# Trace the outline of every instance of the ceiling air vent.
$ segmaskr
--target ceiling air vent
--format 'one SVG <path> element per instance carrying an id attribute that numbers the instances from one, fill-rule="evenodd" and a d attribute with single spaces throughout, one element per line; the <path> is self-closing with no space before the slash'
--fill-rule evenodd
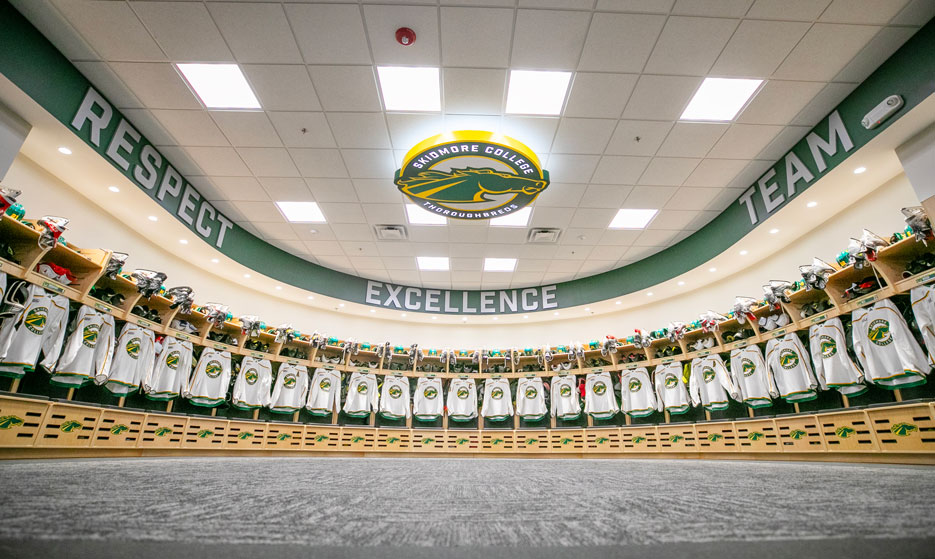
<path id="1" fill-rule="evenodd" d="M 406 228 L 401 225 L 377 225 L 374 227 L 376 235 L 379 240 L 405 240 L 408 238 Z"/>
<path id="2" fill-rule="evenodd" d="M 529 231 L 527 242 L 530 243 L 554 243 L 558 241 L 561 231 L 560 229 L 554 228 L 534 228 Z"/>

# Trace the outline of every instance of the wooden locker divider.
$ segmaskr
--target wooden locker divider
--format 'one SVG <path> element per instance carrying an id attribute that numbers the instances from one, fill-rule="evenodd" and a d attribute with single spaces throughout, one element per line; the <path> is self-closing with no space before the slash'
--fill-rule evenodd
<path id="1" fill-rule="evenodd" d="M 698 438 L 694 424 L 671 424 L 656 426 L 657 437 L 658 443 L 662 451 L 671 452 L 698 451 Z"/>
<path id="2" fill-rule="evenodd" d="M 303 449 L 314 450 L 322 450 L 333 451 L 340 450 L 340 446 L 341 428 L 335 425 L 326 426 L 322 425 L 306 424 L 304 430 Z"/>
<path id="3" fill-rule="evenodd" d="M 734 423 L 741 452 L 779 452 L 781 448 L 777 429 L 774 420 L 765 418 L 763 419 L 758 419 L 738 421 Z"/>
<path id="4" fill-rule="evenodd" d="M 548 452 L 550 439 L 548 430 L 544 430 L 522 429 L 514 432 L 514 449 L 516 452 L 529 453 L 537 453 Z"/>
<path id="5" fill-rule="evenodd" d="M 739 443 L 734 422 L 705 422 L 696 425 L 697 442 L 698 450 L 706 452 L 739 452 Z"/>
<path id="6" fill-rule="evenodd" d="M 225 439 L 225 448 L 242 449 L 261 449 L 265 446 L 268 424 L 264 423 L 256 423 L 249 421 L 235 421 L 233 420 L 228 422 L 227 431 Z"/>
<path id="7" fill-rule="evenodd" d="M 414 451 L 427 452 L 442 452 L 448 449 L 448 436 L 452 431 L 426 429 L 411 430 L 410 449 Z M 463 442 L 457 446 L 463 446 Z M 460 449 L 451 449 L 455 451 Z"/>
<path id="8" fill-rule="evenodd" d="M 584 452 L 586 447 L 585 436 L 585 431 L 582 429 L 558 429 L 549 431 L 550 445 L 550 452 L 567 453 L 579 453 Z"/>
<path id="9" fill-rule="evenodd" d="M 372 428 L 341 427 L 340 436 L 340 444 L 342 450 L 371 450 L 374 448 L 375 434 L 376 430 Z"/>
<path id="10" fill-rule="evenodd" d="M 408 429 L 381 428 L 377 429 L 374 447 L 374 450 L 395 452 L 406 451 L 410 450 L 410 442 L 412 438 L 412 431 Z"/>
<path id="11" fill-rule="evenodd" d="M 661 452 L 662 450 L 659 437 L 655 426 L 651 425 L 633 426 L 621 428 L 622 447 L 624 451 L 637 452 Z"/>
<path id="12" fill-rule="evenodd" d="M 481 432 L 470 429 L 454 429 L 447 431 L 447 437 L 445 432 L 436 434 L 440 440 L 445 441 L 442 447 L 449 452 L 464 453 L 476 453 L 481 452 L 482 445 L 481 438 Z"/>
<path id="13" fill-rule="evenodd" d="M 145 414 L 138 412 L 104 409 L 100 418 L 91 445 L 92 447 L 115 448 L 135 448 L 142 434 L 143 422 L 145 418 Z"/>
<path id="14" fill-rule="evenodd" d="M 507 452 L 512 452 L 514 449 L 514 431 L 510 430 L 492 429 L 481 432 L 481 450 L 494 453 Z"/>
<path id="15" fill-rule="evenodd" d="M 777 429 L 782 452 L 826 452 L 827 450 L 817 416 L 813 415 L 797 415 L 774 418 Z"/>
<path id="16" fill-rule="evenodd" d="M 912 453 L 935 452 L 935 406 L 931 402 L 895 407 L 889 407 L 871 408 L 866 410 L 870 425 L 875 434 L 876 439 L 882 452 L 907 452 Z"/>
<path id="17" fill-rule="evenodd" d="M 179 448 L 181 444 L 189 418 L 184 416 L 154 414 L 146 414 L 143 425 L 143 430 L 138 442 L 138 448 Z"/>
<path id="18" fill-rule="evenodd" d="M 200 449 L 209 448 L 224 448 L 227 434 L 228 421 L 226 420 L 203 417 L 190 417 L 183 436 L 182 448 L 196 448 Z"/>
<path id="19" fill-rule="evenodd" d="M 102 409 L 55 402 L 45 416 L 36 441 L 36 446 L 73 447 L 89 447 L 92 441 L 99 420 L 103 411 Z"/>
<path id="20" fill-rule="evenodd" d="M 41 428 L 44 423 L 46 415 L 52 406 L 48 400 L 40 400 L 10 397 L 0 398 L 0 447 L 27 447 L 34 446 Z"/>
<path id="21" fill-rule="evenodd" d="M 603 453 L 618 453 L 622 451 L 623 447 L 623 439 L 619 428 L 596 428 L 585 431 L 586 439 L 586 447 L 588 452 Z"/>
<path id="22" fill-rule="evenodd" d="M 294 424 L 275 422 L 271 422 L 267 424 L 267 429 L 265 435 L 265 448 L 281 450 L 299 450 L 303 447 L 303 443 L 305 438 L 305 430 L 302 424 Z"/>
<path id="23" fill-rule="evenodd" d="M 875 452 L 880 450 L 873 427 L 866 412 L 861 410 L 816 414 L 817 420 L 820 426 L 828 452 Z"/>

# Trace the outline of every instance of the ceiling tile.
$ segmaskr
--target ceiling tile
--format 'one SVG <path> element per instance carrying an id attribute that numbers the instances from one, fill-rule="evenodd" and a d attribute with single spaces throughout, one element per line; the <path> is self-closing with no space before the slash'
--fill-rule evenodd
<path id="1" fill-rule="evenodd" d="M 309 68 L 315 87 L 322 105 L 326 111 L 381 111 L 382 107 L 378 93 L 373 68 L 369 66 L 317 66 Z"/>
<path id="2" fill-rule="evenodd" d="M 672 74 L 705 75 L 731 37 L 739 21 L 731 19 L 670 16 L 653 49 L 644 71 L 649 73 Z"/>
<path id="3" fill-rule="evenodd" d="M 829 83 L 820 91 L 792 121 L 791 124 L 813 126 L 826 116 L 848 95 L 857 87 L 857 84 L 839 83 Z"/>
<path id="4" fill-rule="evenodd" d="M 90 46 L 70 24 L 61 12 L 55 8 L 51 0 L 11 0 L 10 3 L 22 14 L 60 51 L 72 61 L 97 59 L 98 55 L 94 53 Z M 64 34 L 58 31 L 65 29 Z"/>
<path id="5" fill-rule="evenodd" d="M 802 39 L 776 71 L 773 77 L 789 79 L 829 81 L 837 75 L 878 31 L 879 27 L 860 25 L 819 24 L 813 25 Z"/>
<path id="6" fill-rule="evenodd" d="M 718 58 L 710 72 L 722 76 L 762 78 L 767 77 L 777 68 L 809 29 L 810 24 L 801 22 L 763 21 L 746 20 L 742 22 Z"/>
<path id="7" fill-rule="evenodd" d="M 705 209 L 711 211 L 715 211 L 719 212 L 724 210 L 740 197 L 746 189 L 726 188 L 722 188 Z"/>
<path id="8" fill-rule="evenodd" d="M 492 115 L 501 113 L 503 106 L 507 75 L 506 70 L 455 68 L 445 68 L 443 72 L 444 90 L 444 110 L 449 113 L 468 114 L 483 114 Z"/>
<path id="9" fill-rule="evenodd" d="M 640 78 L 623 113 L 623 118 L 634 119 L 677 120 L 702 80 L 694 77 L 649 75 L 644 74 Z"/>
<path id="10" fill-rule="evenodd" d="M 348 176 L 344 163 L 339 151 L 335 149 L 312 149 L 294 148 L 289 150 L 295 164 L 303 177 L 327 178 L 343 178 Z"/>
<path id="11" fill-rule="evenodd" d="M 666 21 L 665 16 L 648 15 L 596 13 L 593 17 L 578 67 L 582 71 L 628 72 L 635 73 L 641 72 Z"/>
<path id="12" fill-rule="evenodd" d="M 171 65 L 162 63 L 144 63 L 114 62 L 109 65 L 136 97 L 148 109 L 202 109 L 201 105 L 176 71 Z"/>
<path id="13" fill-rule="evenodd" d="M 185 176 L 194 175 L 205 175 L 206 171 L 202 169 L 189 152 L 195 150 L 204 150 L 225 149 L 223 148 L 199 148 L 195 147 L 185 148 L 169 145 L 171 146 L 157 146 L 164 157 L 175 169 Z M 235 163 L 233 171 L 229 171 L 223 174 L 230 175 L 235 175 L 239 173 L 242 176 L 249 175 L 249 171 L 240 163 Z"/>
<path id="14" fill-rule="evenodd" d="M 599 246 L 607 245 L 610 246 L 620 246 L 624 247 L 632 245 L 642 232 L 642 230 L 633 230 L 613 229 L 613 230 L 605 230 L 601 237 Z"/>
<path id="15" fill-rule="evenodd" d="M 590 245 L 559 245 L 556 250 L 553 262 L 561 260 L 572 261 L 577 261 L 579 266 L 587 257 L 593 247 Z"/>
<path id="16" fill-rule="evenodd" d="M 513 9 L 477 8 L 450 8 L 446 7 L 441 9 L 442 58 L 444 66 L 494 67 L 504 68 L 509 65 L 510 45 L 513 27 Z"/>
<path id="17" fill-rule="evenodd" d="M 682 184 L 697 166 L 702 159 L 692 158 L 654 157 L 639 180 L 637 184 L 644 185 L 678 186 Z"/>
<path id="18" fill-rule="evenodd" d="M 128 4 L 123 2 L 97 1 L 87 0 L 80 2 L 57 0 L 56 5 L 69 22 L 104 60 L 113 61 L 158 61 L 166 58 L 163 52 L 149 34 Z"/>
<path id="19" fill-rule="evenodd" d="M 661 246 L 635 246 L 630 248 L 621 260 L 636 261 L 640 260 L 664 250 L 665 247 Z"/>
<path id="20" fill-rule="evenodd" d="M 616 125 L 616 120 L 603 119 L 565 118 L 561 122 L 551 149 L 553 153 L 585 154 L 602 153 Z"/>
<path id="21" fill-rule="evenodd" d="M 262 238 L 262 234 L 259 231 L 253 224 L 245 221 L 235 221 L 235 223 L 249 233 L 255 236 L 255 237 Z"/>
<path id="22" fill-rule="evenodd" d="M 327 118 L 339 148 L 361 148 L 390 149 L 390 144 L 386 124 L 383 113 L 327 113 Z"/>
<path id="23" fill-rule="evenodd" d="M 633 188 L 629 186 L 592 184 L 588 187 L 578 205 L 581 207 L 602 208 L 613 207 L 620 207 Z"/>
<path id="24" fill-rule="evenodd" d="M 418 271 L 396 271 L 392 270 L 389 272 L 393 283 L 404 285 L 417 285 L 422 281 Z"/>
<path id="25" fill-rule="evenodd" d="M 352 264 L 358 271 L 365 270 L 383 269 L 383 261 L 380 257 L 366 256 L 348 256 Z M 361 273 L 365 278 L 366 274 Z"/>
<path id="26" fill-rule="evenodd" d="M 125 108 L 120 111 L 146 139 L 153 145 L 163 145 L 176 143 L 171 137 L 160 122 L 155 118 L 151 112 L 144 109 L 131 109 Z"/>
<path id="27" fill-rule="evenodd" d="M 341 152 L 350 177 L 355 178 L 386 178 L 394 176 L 396 168 L 395 160 L 392 151 L 384 150 L 342 149 Z"/>
<path id="28" fill-rule="evenodd" d="M 451 283 L 451 273 L 448 271 L 420 271 L 421 283 L 427 287 L 441 289 L 450 289 Z"/>
<path id="29" fill-rule="evenodd" d="M 222 201 L 230 199 L 230 196 L 223 191 L 215 182 L 211 177 L 195 175 L 185 177 L 197 190 L 202 195 L 205 200 L 212 201 Z M 223 177 L 229 179 L 252 179 L 252 177 Z M 261 200 L 268 200 L 264 193 L 256 199 Z"/>
<path id="30" fill-rule="evenodd" d="M 389 5 L 366 5 L 362 8 L 375 64 L 380 65 L 412 65 L 439 66 L 439 35 L 438 26 L 439 16 L 437 7 L 424 7 Z M 396 30 L 402 27 L 409 27 L 417 31 L 417 40 L 410 45 L 404 46 L 398 43 L 395 37 Z"/>
<path id="31" fill-rule="evenodd" d="M 292 160 L 288 151 L 283 148 L 237 148 L 239 154 L 255 176 L 274 177 L 299 177 L 299 172 Z"/>
<path id="32" fill-rule="evenodd" d="M 321 202 L 357 202 L 359 201 L 352 183 L 349 179 L 335 178 L 306 178 L 305 181 L 309 190 L 316 201 Z"/>
<path id="33" fill-rule="evenodd" d="M 630 245 L 613 245 L 605 243 L 601 243 L 592 248 L 587 260 L 584 262 L 585 266 L 591 261 L 596 260 L 613 261 L 615 264 L 628 250 Z"/>
<path id="34" fill-rule="evenodd" d="M 912 0 L 901 12 L 890 21 L 890 25 L 921 25 L 935 17 L 935 4 L 929 0 Z"/>
<path id="35" fill-rule="evenodd" d="M 407 223 L 403 204 L 370 204 L 364 203 L 362 207 L 365 216 L 368 223 L 373 224 L 398 224 L 402 225 Z"/>
<path id="36" fill-rule="evenodd" d="M 582 262 L 579 260 L 553 260 L 550 264 L 546 272 L 547 274 L 556 273 L 575 273 L 580 269 Z"/>
<path id="37" fill-rule="evenodd" d="M 688 178 L 682 183 L 686 186 L 701 187 L 723 187 L 730 183 L 747 164 L 749 160 L 721 159 L 712 159 L 703 159 Z"/>
<path id="38" fill-rule="evenodd" d="M 306 223 L 294 223 L 292 226 L 298 237 L 303 240 L 314 241 L 335 241 L 337 238 L 332 229 L 332 227 L 326 224 L 316 223 L 312 224 Z M 343 227 L 346 225 L 340 225 Z"/>
<path id="39" fill-rule="evenodd" d="M 835 77 L 833 81 L 853 82 L 858 83 L 862 82 L 908 40 L 917 30 L 909 27 L 885 27 L 875 36 L 866 45 Z"/>
<path id="40" fill-rule="evenodd" d="M 747 18 L 758 19 L 801 21 L 813 21 L 820 15 L 832 0 L 756 0 L 746 15 Z"/>
<path id="41" fill-rule="evenodd" d="M 213 3 L 208 3 L 208 8 L 223 36 L 239 63 L 302 63 L 302 59 L 286 17 L 280 4 L 232 3 Z"/>
<path id="42" fill-rule="evenodd" d="M 657 209 L 662 208 L 678 189 L 677 187 L 667 186 L 635 186 L 623 204 L 622 208 L 641 209 Z"/>
<path id="43" fill-rule="evenodd" d="M 245 215 L 254 223 L 262 222 L 275 223 L 285 222 L 283 216 L 272 202 L 268 201 L 234 201 L 235 207 Z"/>
<path id="44" fill-rule="evenodd" d="M 230 145 L 225 137 L 206 111 L 194 110 L 155 110 L 151 113 L 175 139 L 179 146 L 226 146 Z"/>
<path id="45" fill-rule="evenodd" d="M 525 245 L 520 251 L 520 258 L 546 259 L 552 259 L 557 251 L 558 247 L 557 245 L 531 245 Z"/>
<path id="46" fill-rule="evenodd" d="M 777 136 L 783 127 L 779 126 L 762 125 L 733 124 L 710 151 L 708 156 L 718 158 L 753 158 Z"/>
<path id="47" fill-rule="evenodd" d="M 486 242 L 499 244 L 508 243 L 515 243 L 517 244 L 525 242 L 527 234 L 527 229 L 519 227 L 490 227 L 487 232 L 487 237 Z"/>
<path id="48" fill-rule="evenodd" d="M 402 203 L 403 198 L 395 184 L 393 184 L 391 177 L 376 179 L 355 179 L 352 181 L 356 192 L 359 199 L 366 202 L 379 203 Z"/>
<path id="49" fill-rule="evenodd" d="M 321 203 L 320 206 L 328 222 L 333 225 L 346 223 L 357 224 L 365 224 L 366 220 L 360 205 L 356 203 Z"/>
<path id="50" fill-rule="evenodd" d="M 870 24 L 886 24 L 906 6 L 909 0 L 834 0 L 822 14 L 818 21 L 837 23 Z"/>
<path id="51" fill-rule="evenodd" d="M 672 10 L 673 14 L 680 15 L 718 17 L 731 17 L 736 18 L 743 17 L 754 0 L 678 0 Z"/>
<path id="52" fill-rule="evenodd" d="M 339 256 L 344 257 L 344 251 L 339 242 L 335 241 L 305 241 L 304 244 L 312 254 L 319 258 L 319 259 L 324 256 Z"/>
<path id="53" fill-rule="evenodd" d="M 307 64 L 370 64 L 371 60 L 360 9 L 356 3 L 352 5 L 316 4 L 286 4 L 285 9 L 303 57 Z"/>
<path id="54" fill-rule="evenodd" d="M 567 229 L 560 239 L 559 246 L 592 246 L 597 243 L 606 229 L 590 228 L 584 228 L 579 227 Z"/>
<path id="55" fill-rule="evenodd" d="M 304 258 L 307 254 L 307 249 L 302 241 L 293 239 L 277 239 L 271 240 L 271 244 L 291 254 Z"/>
<path id="56" fill-rule="evenodd" d="M 671 230 L 645 230 L 641 234 L 633 246 L 640 247 L 650 246 L 661 247 L 667 247 L 671 242 L 679 233 L 679 231 Z"/>
<path id="57" fill-rule="evenodd" d="M 323 113 L 315 112 L 271 112 L 267 114 L 278 135 L 286 147 L 303 147 L 320 148 L 337 147 L 332 135 L 330 127 Z"/>
<path id="58" fill-rule="evenodd" d="M 620 120 L 606 149 L 606 154 L 619 155 L 640 155 L 649 156 L 654 155 L 673 126 L 673 122 L 633 120 Z"/>
<path id="59" fill-rule="evenodd" d="M 312 201 L 314 200 L 308 187 L 303 179 L 296 177 L 263 177 L 258 180 L 268 195 L 270 199 L 277 201 Z"/>
<path id="60" fill-rule="evenodd" d="M 407 258 L 393 258 L 407 256 L 408 257 L 415 256 L 415 245 L 407 242 L 402 242 L 380 241 L 377 245 L 378 252 L 384 257 L 386 257 L 387 262 L 385 266 L 389 269 L 390 263 L 396 260 L 401 260 L 405 261 L 407 267 L 402 269 L 416 269 L 416 266 L 413 259 Z"/>
<path id="61" fill-rule="evenodd" d="M 233 62 L 233 57 L 205 6 L 199 3 L 159 2 L 131 2 L 130 5 L 161 47 L 171 60 L 178 62 Z"/>
<path id="62" fill-rule="evenodd" d="M 810 127 L 804 126 L 786 126 L 776 136 L 755 158 L 759 159 L 778 160 L 784 156 L 792 147 L 810 131 Z"/>
<path id="63" fill-rule="evenodd" d="M 718 188 L 705 188 L 681 187 L 668 202 L 665 207 L 668 210 L 703 210 L 715 199 L 722 189 Z"/>
<path id="64" fill-rule="evenodd" d="M 739 116 L 736 122 L 752 124 L 771 124 L 782 125 L 789 122 L 821 91 L 824 86 L 822 82 L 805 82 L 768 80 Z"/>
<path id="65" fill-rule="evenodd" d="M 374 257 L 379 258 L 379 254 L 375 242 L 347 241 L 339 241 L 346 254 L 350 257 Z M 371 268 L 383 267 L 383 263 L 381 261 L 380 263 L 367 265 L 363 267 Z"/>
<path id="66" fill-rule="evenodd" d="M 372 230 L 370 226 L 366 224 L 334 223 L 330 226 L 335 237 L 345 242 L 353 241 L 358 242 L 368 242 L 374 240 Z"/>
<path id="67" fill-rule="evenodd" d="M 647 227 L 650 230 L 668 230 L 677 231 L 685 228 L 699 215 L 699 211 L 695 210 L 685 210 L 663 209 L 656 215 Z M 673 197 L 673 199 L 678 195 L 678 191 Z"/>
<path id="68" fill-rule="evenodd" d="M 288 223 L 266 223 L 258 222 L 254 220 L 253 223 L 265 240 L 298 240 L 298 238 Z"/>
<path id="69" fill-rule="evenodd" d="M 224 199 L 232 201 L 269 201 L 270 198 L 257 180 L 252 177 L 226 177 L 218 176 L 212 178 L 212 182 L 217 186 L 218 190 L 224 194 Z M 282 197 L 277 200 L 284 200 Z"/>
<path id="70" fill-rule="evenodd" d="M 321 265 L 339 271 L 351 274 L 355 271 L 349 260 L 346 256 L 340 255 L 328 256 L 315 254 L 313 253 Z"/>
<path id="71" fill-rule="evenodd" d="M 552 117 L 523 117 L 505 116 L 502 121 L 502 133 L 517 139 L 529 147 L 539 156 L 540 160 L 544 160 L 550 149 L 560 120 Z"/>
<path id="72" fill-rule="evenodd" d="M 575 75 L 570 95 L 564 113 L 566 117 L 618 118 L 622 111 L 638 78 L 637 74 L 628 74 L 586 73 L 580 72 Z"/>
<path id="73" fill-rule="evenodd" d="M 603 227 L 609 225 L 614 216 L 617 212 L 617 208 L 577 208 L 574 212 L 570 225 L 579 228 L 592 228 L 596 226 Z"/>
<path id="74" fill-rule="evenodd" d="M 561 182 L 585 183 L 590 181 L 590 180 L 601 156 L 593 155 L 570 155 L 554 154 L 549 157 L 547 170 L 548 168 L 551 180 Z"/>
<path id="75" fill-rule="evenodd" d="M 455 114 L 446 114 L 443 118 L 443 130 L 499 130 L 501 126 L 502 117 L 498 115 L 477 115 Z"/>
<path id="76" fill-rule="evenodd" d="M 600 184 L 631 185 L 636 183 L 650 162 L 651 158 L 647 157 L 623 156 L 603 156 L 594 173 L 591 179 L 591 183 Z"/>
<path id="77" fill-rule="evenodd" d="M 198 166 L 209 176 L 248 176 L 252 174 L 236 151 L 229 147 L 189 147 L 185 150 Z"/>
<path id="78" fill-rule="evenodd" d="M 645 13 L 649 13 L 668 14 L 673 5 L 676 0 L 598 0 L 597 9 L 603 11 L 615 11 Z"/>
<path id="79" fill-rule="evenodd" d="M 774 161 L 756 160 L 752 160 L 747 165 L 728 186 L 730 188 L 743 188 L 745 189 L 751 185 L 768 169 L 776 162 Z"/>
<path id="80" fill-rule="evenodd" d="M 511 64 L 512 68 L 529 69 L 571 70 L 576 67 L 588 29 L 591 14 L 587 12 L 532 10 L 518 9 L 514 32 Z"/>
<path id="81" fill-rule="evenodd" d="M 238 147 L 281 147 L 282 143 L 276 131 L 265 113 L 257 111 L 210 111 L 212 117 L 231 144 Z"/>
<path id="82" fill-rule="evenodd" d="M 570 222 L 572 215 L 568 205 L 555 207 L 544 205 L 542 203 L 542 194 L 535 203 L 529 225 L 529 227 L 565 228 Z M 572 186 L 584 189 L 584 185 L 558 185 L 562 187 Z M 581 191 L 575 188 L 577 197 L 581 197 Z M 563 195 L 559 193 L 555 198 L 559 198 Z M 558 190 L 567 190 L 565 187 Z M 552 184 L 549 188 L 556 186 Z"/>
<path id="83" fill-rule="evenodd" d="M 680 232 L 675 241 L 679 241 L 690 235 L 690 232 L 696 231 L 706 225 L 721 213 L 717 211 L 701 211 L 696 218 L 692 220 L 684 230 Z"/>
<path id="84" fill-rule="evenodd" d="M 97 61 L 74 61 L 74 65 L 112 104 L 121 109 L 129 107 L 138 108 L 144 107 L 130 89 L 105 62 Z"/>
<path id="85" fill-rule="evenodd" d="M 450 243 L 471 243 L 486 242 L 487 231 L 488 227 L 478 227 L 472 224 L 467 226 L 469 222 L 462 220 L 451 220 L 447 228 L 449 233 L 448 238 Z M 400 214 L 404 213 L 400 204 L 399 209 Z M 395 223 L 405 223 L 405 216 L 401 221 Z M 465 223 L 465 225 L 460 224 Z"/>
<path id="86" fill-rule="evenodd" d="M 703 157 L 713 146 L 729 127 L 727 123 L 700 123 L 678 122 L 671 130 L 657 153 L 660 156 L 687 157 Z"/>
<path id="87" fill-rule="evenodd" d="M 243 65 L 242 67 L 263 108 L 268 111 L 321 111 L 321 106 L 305 66 L 287 65 Z"/>

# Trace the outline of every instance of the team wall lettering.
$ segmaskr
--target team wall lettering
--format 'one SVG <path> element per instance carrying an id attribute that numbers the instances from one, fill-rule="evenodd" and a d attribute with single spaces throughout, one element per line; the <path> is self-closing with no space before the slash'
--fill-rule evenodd
<path id="1" fill-rule="evenodd" d="M 496 314 L 539 311 L 553 309 L 559 306 L 556 300 L 556 285 L 517 289 L 489 291 L 458 291 L 409 287 L 368 280 L 365 299 L 366 304 L 403 310 L 458 314 Z"/>

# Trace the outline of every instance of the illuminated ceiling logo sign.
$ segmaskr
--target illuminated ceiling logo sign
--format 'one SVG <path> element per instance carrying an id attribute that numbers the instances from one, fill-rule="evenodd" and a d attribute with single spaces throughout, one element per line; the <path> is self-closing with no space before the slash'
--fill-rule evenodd
<path id="1" fill-rule="evenodd" d="M 406 154 L 401 169 L 396 172 L 394 181 L 400 191 L 425 210 L 447 217 L 458 219 L 489 219 L 506 216 L 531 204 L 549 184 L 549 173 L 541 168 L 538 159 L 531 149 L 511 138 L 485 131 L 458 131 L 432 137 L 423 141 Z"/>

